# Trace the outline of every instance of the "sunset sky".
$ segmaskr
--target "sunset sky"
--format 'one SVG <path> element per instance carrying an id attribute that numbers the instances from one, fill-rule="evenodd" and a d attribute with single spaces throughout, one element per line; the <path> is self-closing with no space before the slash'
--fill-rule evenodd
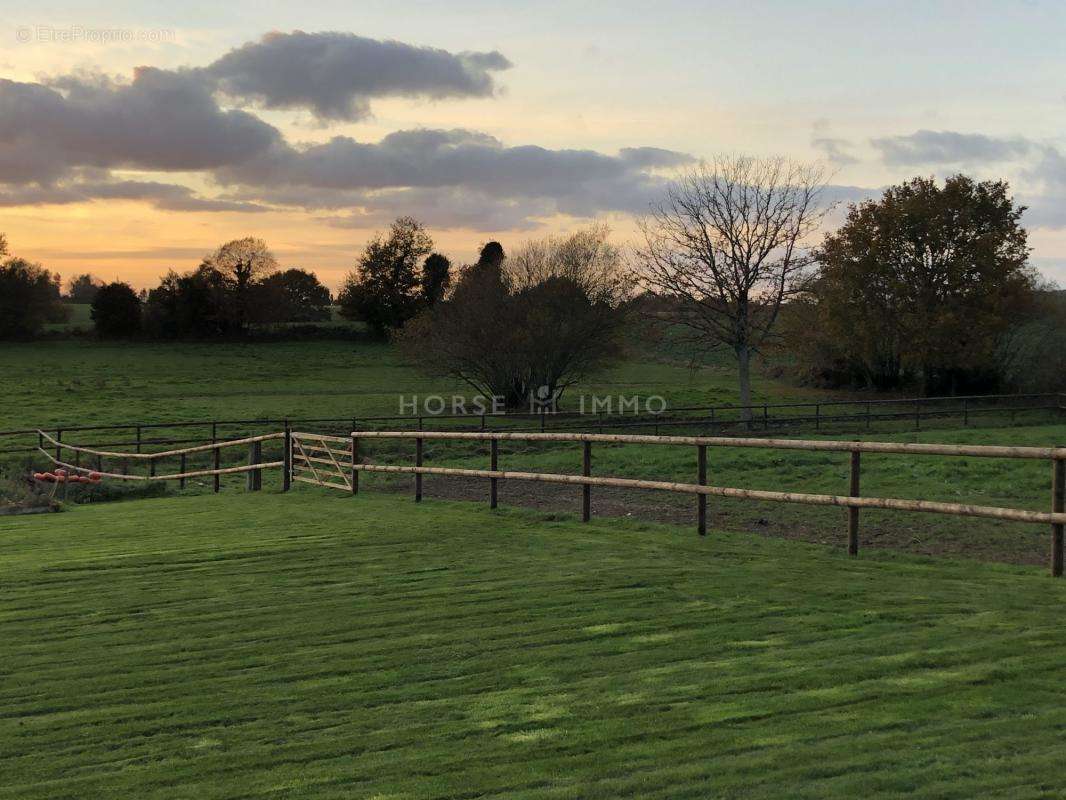
<path id="1" fill-rule="evenodd" d="M 83 272 L 149 287 L 166 269 L 191 270 L 205 253 L 227 240 L 252 234 L 266 239 L 283 265 L 309 268 L 335 288 L 371 233 L 399 214 L 412 214 L 428 224 L 441 251 L 463 263 L 489 238 L 513 246 L 527 237 L 608 220 L 620 242 L 634 236 L 633 218 L 659 193 L 672 172 L 716 153 L 737 152 L 824 161 L 834 169 L 832 196 L 849 202 L 913 175 L 967 174 L 1009 180 L 1026 213 L 1035 266 L 1066 286 L 1066 5 L 1059 2 L 914 3 L 795 2 L 395 2 L 104 2 L 5 3 L 0 68 L 0 225 L 13 250 L 67 276 Z"/>

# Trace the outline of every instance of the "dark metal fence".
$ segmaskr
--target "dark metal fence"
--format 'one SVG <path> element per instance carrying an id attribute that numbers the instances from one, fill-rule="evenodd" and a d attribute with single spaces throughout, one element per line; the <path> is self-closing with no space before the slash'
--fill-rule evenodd
<path id="1" fill-rule="evenodd" d="M 968 426 L 983 418 L 1010 425 L 1036 412 L 1056 417 L 1066 414 L 1066 393 L 990 395 L 888 399 L 856 399 L 810 402 L 678 407 L 657 414 L 590 411 L 487 412 L 479 414 L 402 415 L 301 418 L 222 419 L 168 422 L 132 422 L 103 425 L 55 424 L 0 432 L 0 456 L 36 452 L 38 429 L 54 432 L 56 439 L 90 447 L 126 447 L 139 454 L 160 446 L 201 444 L 311 425 L 343 433 L 357 429 L 423 430 L 428 424 L 435 429 L 527 432 L 538 431 L 579 431 L 594 432 L 635 430 L 654 433 L 685 428 L 709 432 L 803 429 L 807 430 L 872 429 L 875 424 L 894 423 L 919 430 L 927 422 L 952 423 Z M 745 420 L 745 411 L 750 412 L 751 420 Z"/>

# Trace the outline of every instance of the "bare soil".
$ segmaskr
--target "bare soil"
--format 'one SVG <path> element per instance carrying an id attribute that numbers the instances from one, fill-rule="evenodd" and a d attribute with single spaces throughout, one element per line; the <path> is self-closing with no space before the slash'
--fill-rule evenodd
<path id="1" fill-rule="evenodd" d="M 915 523 L 913 514 L 905 518 L 884 514 L 874 519 L 865 514 L 860 529 L 860 548 L 882 548 L 929 556 L 947 556 L 1023 565 L 1044 565 L 1047 559 L 1047 537 L 1032 525 L 1024 533 L 962 540 L 937 536 L 935 516 L 929 514 Z M 805 523 L 794 514 L 774 514 L 775 505 L 733 504 L 716 504 L 715 498 L 708 498 L 708 529 L 740 532 L 844 548 L 846 544 L 843 516 L 839 528 L 833 529 L 824 524 Z M 695 499 L 661 492 L 624 490 L 607 487 L 594 487 L 592 495 L 592 514 L 594 518 L 627 518 L 692 527 L 695 535 Z M 499 505 L 514 505 L 568 515 L 581 515 L 581 487 L 500 480 L 498 494 Z M 428 475 L 423 477 L 423 496 L 433 498 L 488 502 L 488 481 Z M 401 481 L 379 487 L 399 493 L 412 493 L 411 482 Z"/>

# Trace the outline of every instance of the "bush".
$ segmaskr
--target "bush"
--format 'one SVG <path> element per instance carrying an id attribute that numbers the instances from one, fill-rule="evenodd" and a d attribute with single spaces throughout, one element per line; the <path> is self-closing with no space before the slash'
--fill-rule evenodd
<path id="1" fill-rule="evenodd" d="M 90 312 L 97 334 L 103 337 L 115 338 L 130 337 L 140 333 L 142 326 L 142 306 L 137 294 L 130 285 L 120 282 L 115 282 L 99 288 L 92 303 Z"/>

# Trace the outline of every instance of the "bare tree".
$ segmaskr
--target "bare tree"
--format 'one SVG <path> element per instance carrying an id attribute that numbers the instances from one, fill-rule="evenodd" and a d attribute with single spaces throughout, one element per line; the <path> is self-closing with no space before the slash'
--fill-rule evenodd
<path id="1" fill-rule="evenodd" d="M 564 236 L 550 236 L 528 241 L 505 262 L 505 270 L 514 288 L 520 290 L 542 284 L 553 278 L 570 280 L 584 291 L 593 301 L 603 301 L 615 306 L 627 298 L 631 284 L 621 265 L 623 261 L 623 251 L 610 242 L 610 228 L 602 224 L 595 224 Z"/>
<path id="2" fill-rule="evenodd" d="M 645 243 L 637 249 L 639 276 L 648 288 L 672 302 L 674 321 L 689 331 L 688 339 L 703 349 L 730 347 L 738 362 L 741 406 L 751 405 L 750 368 L 752 356 L 769 340 L 784 299 L 795 290 L 814 258 L 803 243 L 819 226 L 828 209 L 820 201 L 826 178 L 823 168 L 779 158 L 761 159 L 743 156 L 724 156 L 700 165 L 670 185 L 663 200 L 639 223 Z M 744 420 L 751 420 L 750 408 L 744 409 Z"/>

